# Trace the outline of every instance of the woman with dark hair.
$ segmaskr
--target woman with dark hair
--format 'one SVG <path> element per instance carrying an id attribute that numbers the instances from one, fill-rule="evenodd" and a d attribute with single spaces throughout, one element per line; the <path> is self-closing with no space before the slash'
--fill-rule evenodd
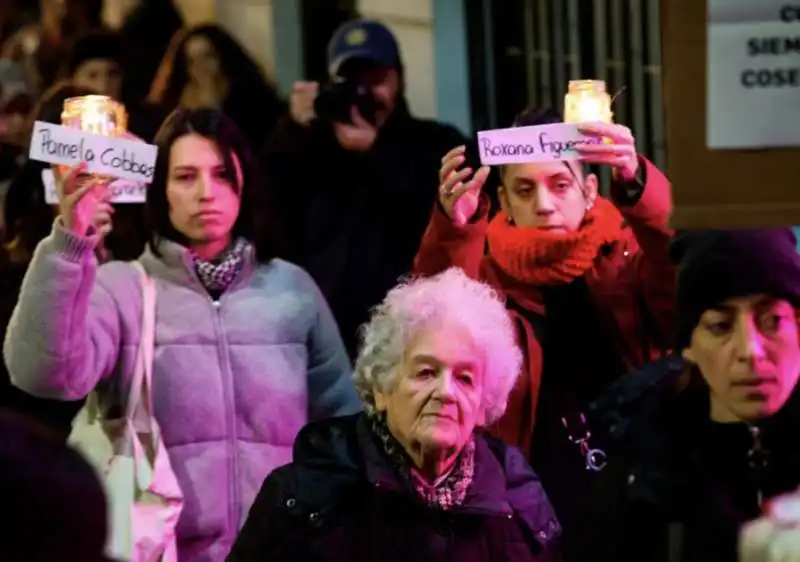
<path id="1" fill-rule="evenodd" d="M 634 560 L 646 562 L 738 562 L 741 558 L 739 533 L 742 526 L 770 510 L 773 499 L 798 489 L 800 481 L 800 257 L 791 228 L 690 231 L 677 234 L 671 249 L 677 267 L 676 354 L 682 357 L 685 369 L 675 377 L 668 376 L 667 392 L 649 393 L 649 398 L 631 403 L 625 410 L 616 443 L 618 449 L 598 482 L 592 502 L 595 511 L 581 536 L 595 548 L 591 560 L 605 562 Z"/>
<path id="2" fill-rule="evenodd" d="M 158 156 L 147 199 L 150 232 L 147 247 L 138 261 L 155 281 L 157 294 L 156 339 L 153 367 L 154 410 L 186 503 L 177 529 L 179 556 L 183 562 L 214 562 L 225 558 L 262 482 L 272 469 L 292 461 L 291 443 L 307 421 L 360 411 L 360 402 L 350 377 L 352 369 L 330 311 L 313 281 L 302 269 L 274 257 L 276 237 L 267 230 L 274 223 L 263 219 L 262 186 L 248 145 L 232 121 L 215 109 L 179 110 L 168 118 L 157 136 Z M 140 288 L 136 269 L 127 263 L 112 262 L 99 267 L 92 255 L 99 236 L 86 217 L 97 211 L 109 212 L 103 187 L 79 182 L 85 166 L 77 165 L 61 182 L 60 214 L 50 235 L 38 245 L 8 329 L 4 352 L 13 383 L 35 396 L 77 400 L 95 389 L 106 415 L 119 405 L 133 370 L 141 325 Z"/>
<path id="3" fill-rule="evenodd" d="M 257 64 L 228 33 L 218 26 L 209 24 L 183 30 L 176 34 L 164 59 L 151 89 L 149 101 L 170 111 L 177 107 L 193 108 L 202 107 L 217 107 L 233 119 L 244 133 L 255 151 L 259 150 L 286 109 L 276 90 L 265 78 Z"/>
<path id="4" fill-rule="evenodd" d="M 524 375 L 512 393 L 507 412 L 492 429 L 507 442 L 523 449 L 547 490 L 564 529 L 564 557 L 566 562 L 589 560 L 593 546 L 585 542 L 577 531 L 584 512 L 585 494 L 603 463 L 602 444 L 596 430 L 587 426 L 585 409 L 602 391 L 629 370 L 658 358 L 669 349 L 674 303 L 673 269 L 668 255 L 671 188 L 667 179 L 652 163 L 637 154 L 633 133 L 624 125 L 597 123 L 581 125 L 582 133 L 607 142 L 575 146 L 582 159 L 511 164 L 500 168 L 501 186 L 497 189 L 501 212 L 490 218 L 488 197 L 481 191 L 490 171 L 487 166 L 476 170 L 465 165 L 465 147 L 456 147 L 442 158 L 440 194 L 415 260 L 415 271 L 428 276 L 453 266 L 461 267 L 472 277 L 486 280 L 505 295 L 525 353 Z M 523 111 L 512 126 L 521 127 L 563 123 L 562 117 L 549 108 Z M 608 199 L 600 194 L 598 179 L 584 164 L 604 164 L 612 168 L 613 180 Z"/>

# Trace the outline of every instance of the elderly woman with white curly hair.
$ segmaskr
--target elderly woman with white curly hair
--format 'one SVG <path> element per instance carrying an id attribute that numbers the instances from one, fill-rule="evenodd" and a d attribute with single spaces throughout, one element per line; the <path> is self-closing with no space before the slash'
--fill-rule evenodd
<path id="1" fill-rule="evenodd" d="M 560 560 L 560 527 L 540 482 L 519 451 L 483 433 L 481 428 L 500 418 L 521 368 L 522 356 L 515 342 L 515 331 L 501 299 L 490 287 L 468 278 L 460 269 L 450 269 L 436 276 L 402 284 L 391 291 L 362 330 L 362 347 L 356 364 L 355 381 L 365 403 L 364 413 L 312 423 L 302 430 L 294 444 L 294 463 L 275 470 L 266 480 L 227 561 L 234 562 L 277 560 L 284 562 L 440 562 L 548 562 Z"/>

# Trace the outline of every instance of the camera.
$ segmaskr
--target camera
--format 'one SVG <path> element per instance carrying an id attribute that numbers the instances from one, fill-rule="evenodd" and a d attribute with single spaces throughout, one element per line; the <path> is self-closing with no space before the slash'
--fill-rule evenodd
<path id="1" fill-rule="evenodd" d="M 351 107 L 355 106 L 362 117 L 371 124 L 375 124 L 378 105 L 370 89 L 353 81 L 343 79 L 339 79 L 324 87 L 317 96 L 314 102 L 314 107 L 317 117 L 326 121 L 342 123 L 352 123 L 351 114 Z"/>

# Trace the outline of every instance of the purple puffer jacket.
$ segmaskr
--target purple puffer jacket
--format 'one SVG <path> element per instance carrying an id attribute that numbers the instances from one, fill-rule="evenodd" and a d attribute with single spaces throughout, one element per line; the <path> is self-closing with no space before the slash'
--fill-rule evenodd
<path id="1" fill-rule="evenodd" d="M 360 411 L 362 405 L 351 381 L 351 366 L 326 303 L 309 275 L 298 267 L 277 259 L 259 266 L 250 250 L 240 276 L 218 302 L 211 299 L 196 277 L 186 248 L 166 241 L 160 247 L 160 258 L 147 250 L 139 260 L 157 285 L 156 340 L 153 376 L 154 409 L 186 502 L 178 527 L 179 553 L 181 562 L 220 562 L 225 558 L 265 477 L 274 469 L 291 461 L 291 448 L 296 435 L 308 421 Z M 105 407 L 126 396 L 140 337 L 141 293 L 138 272 L 128 263 L 112 262 L 99 267 L 93 254 L 94 239 L 77 237 L 60 227 L 58 220 L 51 235 L 39 244 L 25 278 L 4 344 L 4 355 L 14 385 L 40 398 L 80 399 L 97 387 Z"/>

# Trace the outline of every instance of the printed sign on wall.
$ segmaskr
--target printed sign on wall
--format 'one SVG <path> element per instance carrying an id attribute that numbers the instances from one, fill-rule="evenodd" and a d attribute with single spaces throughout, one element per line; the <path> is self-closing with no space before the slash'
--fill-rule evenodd
<path id="1" fill-rule="evenodd" d="M 707 99 L 707 144 L 710 149 L 732 149 L 800 146 L 800 3 L 781 0 L 708 0 Z M 700 85 L 687 84 L 691 88 Z"/>

